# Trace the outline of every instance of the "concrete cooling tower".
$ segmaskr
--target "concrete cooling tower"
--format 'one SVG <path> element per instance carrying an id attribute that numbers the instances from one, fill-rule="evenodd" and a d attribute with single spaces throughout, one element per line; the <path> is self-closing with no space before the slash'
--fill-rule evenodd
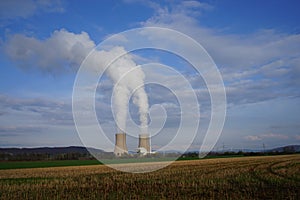
<path id="1" fill-rule="evenodd" d="M 138 148 L 141 152 L 142 150 L 144 154 L 146 153 L 150 153 L 150 145 L 149 134 L 140 134 L 139 137 L 139 143 Z"/>
<path id="2" fill-rule="evenodd" d="M 114 154 L 117 156 L 122 156 L 124 154 L 128 154 L 128 151 L 126 143 L 126 134 L 124 133 L 117 133 L 116 135 Z"/>

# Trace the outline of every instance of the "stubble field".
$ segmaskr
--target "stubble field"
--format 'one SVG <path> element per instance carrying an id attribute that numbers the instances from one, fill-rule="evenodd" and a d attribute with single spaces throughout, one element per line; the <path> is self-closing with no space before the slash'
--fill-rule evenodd
<path id="1" fill-rule="evenodd" d="M 299 199 L 300 195 L 300 155 L 296 155 L 249 157 L 208 159 L 189 161 L 178 161 L 163 169 L 153 172 L 136 174 L 120 172 L 103 165 L 64 167 L 0 170 L 0 199 Z M 159 163 L 136 164 L 129 164 L 135 167 L 148 167 Z M 125 168 L 130 166 L 124 164 Z"/>

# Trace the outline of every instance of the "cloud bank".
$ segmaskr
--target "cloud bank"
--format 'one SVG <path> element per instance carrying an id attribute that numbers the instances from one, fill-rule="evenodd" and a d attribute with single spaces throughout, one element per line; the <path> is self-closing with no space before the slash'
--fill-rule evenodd
<path id="1" fill-rule="evenodd" d="M 69 72 L 76 72 L 83 61 L 87 56 L 96 46 L 85 31 L 79 34 L 71 33 L 64 29 L 63 29 L 52 32 L 54 33 L 48 38 L 44 40 L 39 40 L 35 38 L 28 37 L 24 35 L 18 34 L 10 36 L 5 45 L 5 53 L 22 68 L 34 68 L 46 72 L 54 73 Z M 116 122 L 120 132 L 126 131 L 126 120 L 128 109 L 128 103 L 131 93 L 133 93 L 133 102 L 139 109 L 140 123 L 143 128 L 142 132 L 147 132 L 148 116 L 148 97 L 144 89 L 143 83 L 145 77 L 144 72 L 140 69 L 135 69 L 137 65 L 131 56 L 127 54 L 126 50 L 122 47 L 117 46 L 109 50 L 96 50 L 88 57 L 87 64 L 91 70 L 100 70 L 105 72 L 108 77 L 112 80 L 115 85 L 114 90 L 114 103 Z M 112 63 L 114 57 L 119 54 L 124 55 Z M 106 69 L 107 65 L 112 62 L 110 66 Z"/>
<path id="2" fill-rule="evenodd" d="M 0 1 L 0 20 L 7 19 L 23 18 L 27 18 L 39 12 L 63 12 L 64 10 L 62 3 L 60 0 L 2 0 L 4 1 Z"/>
<path id="3" fill-rule="evenodd" d="M 41 40 L 21 34 L 17 34 L 9 36 L 8 40 L 5 44 L 4 49 L 7 55 L 21 67 L 24 68 L 35 68 L 47 72 L 55 73 L 65 71 L 73 71 L 77 70 L 83 60 L 91 50 L 95 47 L 95 43 L 91 40 L 89 36 L 86 32 L 82 32 L 79 34 L 71 33 L 64 29 L 54 31 L 52 35 L 48 38 L 44 40 Z"/>
<path id="4" fill-rule="evenodd" d="M 283 97 L 287 98 L 300 96 L 300 92 L 299 88 L 300 84 L 299 78 L 300 74 L 300 34 L 291 34 L 278 32 L 275 30 L 259 30 L 251 34 L 243 35 L 225 34 L 216 30 L 201 26 L 201 16 L 199 21 L 197 17 L 203 12 L 214 8 L 208 6 L 204 6 L 198 2 L 192 1 L 188 3 L 184 2 L 167 6 L 162 6 L 158 3 L 147 5 L 154 9 L 155 14 L 145 22 L 141 22 L 141 26 L 156 26 L 170 28 L 180 31 L 190 36 L 199 42 L 208 52 L 213 58 L 222 74 L 226 87 L 228 100 L 230 105 L 245 104 L 254 103 Z"/>

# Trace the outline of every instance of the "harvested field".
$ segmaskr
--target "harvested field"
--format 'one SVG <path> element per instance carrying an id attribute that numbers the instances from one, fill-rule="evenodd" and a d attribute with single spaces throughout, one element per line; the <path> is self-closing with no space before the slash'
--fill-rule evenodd
<path id="1" fill-rule="evenodd" d="M 163 169 L 153 172 L 136 174 L 120 172 L 103 165 L 47 168 L 23 169 L 0 170 L 0 199 L 299 199 L 300 195 L 300 155 L 287 155 L 283 156 L 272 156 L 229 158 L 207 159 L 191 161 L 178 161 Z M 131 164 L 123 164 L 125 168 L 129 165 L 135 167 L 148 167 L 160 163 L 153 163 L 141 164 L 133 163 Z"/>

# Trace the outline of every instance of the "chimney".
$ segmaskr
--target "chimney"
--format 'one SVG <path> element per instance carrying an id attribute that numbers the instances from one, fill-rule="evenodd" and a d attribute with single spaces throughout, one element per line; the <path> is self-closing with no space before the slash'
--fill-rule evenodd
<path id="1" fill-rule="evenodd" d="M 139 149 L 143 148 L 148 152 L 146 153 L 150 153 L 150 147 L 149 134 L 140 134 L 139 137 L 139 143 L 138 147 Z"/>
<path id="2" fill-rule="evenodd" d="M 127 154 L 128 152 L 127 146 L 126 143 L 126 134 L 124 133 L 118 133 L 114 136 L 116 136 L 115 145 L 114 154 L 117 156 L 122 156 L 123 154 Z"/>

